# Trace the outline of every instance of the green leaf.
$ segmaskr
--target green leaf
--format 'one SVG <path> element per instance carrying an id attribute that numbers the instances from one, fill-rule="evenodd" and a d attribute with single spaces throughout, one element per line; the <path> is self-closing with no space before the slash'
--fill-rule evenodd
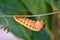
<path id="1" fill-rule="evenodd" d="M 45 0 L 19 0 L 21 4 L 22 2 L 26 8 L 27 9 L 33 14 L 38 14 L 47 12 L 46 11 L 46 7 L 44 1 Z M 42 4 L 42 5 L 41 6 L 41 4 Z"/>
<path id="2" fill-rule="evenodd" d="M 24 26 L 23 26 L 15 21 L 14 20 L 13 18 L 7 18 L 7 19 L 9 23 L 9 28 L 11 32 L 20 37 L 23 37 L 27 40 L 31 40 L 31 37 L 29 33 Z"/>
<path id="3" fill-rule="evenodd" d="M 27 10 L 23 7 L 21 3 L 20 4 L 18 0 L 0 0 L 0 10 L 6 14 L 17 14 L 15 13 L 19 14 L 23 14 L 25 12 L 26 15 Z"/>
<path id="4" fill-rule="evenodd" d="M 25 37 L 21 35 L 23 35 L 23 33 L 19 27 L 21 26 L 17 26 L 19 25 L 11 18 L 8 19 L 11 19 L 7 22 L 10 22 L 8 27 L 11 32 L 15 34 L 15 35 L 19 37 Z M 6 22 L 3 17 L 1 18 L 0 19 L 0 24 L 5 25 L 6 25 Z M 13 22 L 12 23 L 12 21 L 13 21 Z"/>
<path id="5" fill-rule="evenodd" d="M 57 0 L 56 5 L 59 10 L 60 8 L 60 0 Z"/>
<path id="6" fill-rule="evenodd" d="M 48 35 L 45 29 L 42 29 L 44 30 L 40 30 L 39 32 L 32 32 L 32 36 L 33 40 L 50 40 L 49 33 Z"/>
<path id="7" fill-rule="evenodd" d="M 26 29 L 25 27 L 18 23 L 12 18 L 6 18 L 9 24 L 8 27 L 9 31 L 11 31 L 15 36 L 26 39 L 27 40 L 32 40 L 29 33 Z M 6 25 L 6 23 L 4 19 L 5 18 L 0 18 L 0 24 L 5 25 Z"/>

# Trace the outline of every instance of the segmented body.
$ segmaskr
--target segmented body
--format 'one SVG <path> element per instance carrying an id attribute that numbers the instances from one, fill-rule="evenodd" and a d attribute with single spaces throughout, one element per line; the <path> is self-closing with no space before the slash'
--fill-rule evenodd
<path id="1" fill-rule="evenodd" d="M 19 23 L 30 29 L 34 31 L 39 31 L 44 27 L 45 23 L 43 20 L 35 21 L 31 20 L 27 18 L 22 17 L 18 17 L 14 16 L 14 19 Z"/>

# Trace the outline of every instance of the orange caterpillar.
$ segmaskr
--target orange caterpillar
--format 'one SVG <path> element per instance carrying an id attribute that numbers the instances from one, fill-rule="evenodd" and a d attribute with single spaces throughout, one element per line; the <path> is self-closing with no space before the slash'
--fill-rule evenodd
<path id="1" fill-rule="evenodd" d="M 43 20 L 35 21 L 30 20 L 26 18 L 14 16 L 14 19 L 19 23 L 30 29 L 34 31 L 39 31 L 45 26 L 45 22 Z"/>

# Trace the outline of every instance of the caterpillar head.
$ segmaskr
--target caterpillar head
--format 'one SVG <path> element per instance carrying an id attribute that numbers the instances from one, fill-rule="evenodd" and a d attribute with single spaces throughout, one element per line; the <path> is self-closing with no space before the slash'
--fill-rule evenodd
<path id="1" fill-rule="evenodd" d="M 41 26 L 45 27 L 45 21 L 44 20 L 40 20 L 39 22 L 41 25 Z"/>
<path id="2" fill-rule="evenodd" d="M 39 21 L 36 21 L 36 25 L 35 26 L 37 26 L 38 29 L 40 30 L 43 29 L 45 27 L 45 23 L 44 20 L 39 20 Z M 39 27 L 38 27 L 39 26 Z"/>

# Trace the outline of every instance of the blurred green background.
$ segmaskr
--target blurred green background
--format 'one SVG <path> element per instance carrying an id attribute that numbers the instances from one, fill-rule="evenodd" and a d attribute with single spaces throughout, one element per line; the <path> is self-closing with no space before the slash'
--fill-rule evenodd
<path id="1" fill-rule="evenodd" d="M 46 22 L 45 28 L 44 28 L 38 32 L 36 32 L 26 28 L 24 26 L 16 22 L 13 17 L 0 17 L 0 24 L 2 24 L 2 25 L 6 25 L 6 22 L 5 19 L 8 21 L 9 25 L 8 26 L 9 31 L 11 31 L 16 36 L 20 38 L 22 38 L 26 40 L 60 40 L 60 14 L 56 14 L 56 15 L 48 15 L 48 16 L 42 16 L 38 19 L 38 17 L 32 17 L 31 19 L 33 20 L 39 20 L 39 19 L 43 19 Z M 48 14 L 48 13 L 56 12 L 59 11 L 60 8 L 60 0 L 0 0 L 0 15 L 4 14 L 3 15 L 36 15 L 36 14 Z M 4 19 L 4 18 L 6 18 Z"/>

